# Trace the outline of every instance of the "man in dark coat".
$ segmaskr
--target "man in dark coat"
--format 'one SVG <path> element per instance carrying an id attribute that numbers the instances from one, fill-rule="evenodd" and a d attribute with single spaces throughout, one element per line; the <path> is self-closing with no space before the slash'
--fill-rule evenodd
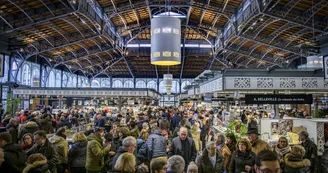
<path id="1" fill-rule="evenodd" d="M 0 134 L 0 148 L 2 148 L 4 153 L 4 161 L 1 165 L 0 170 L 0 172 L 7 173 L 21 173 L 23 170 L 24 169 L 27 158 L 26 154 L 21 148 L 18 144 L 13 144 L 12 142 L 11 135 L 7 132 L 3 132 L 1 133 Z"/>
<path id="2" fill-rule="evenodd" d="M 218 150 L 217 151 L 216 145 L 213 141 L 210 142 L 206 144 L 206 148 L 203 152 L 201 156 L 197 159 L 198 173 L 223 173 L 224 171 L 224 159 Z"/>
<path id="3" fill-rule="evenodd" d="M 35 145 L 27 152 L 28 156 L 32 154 L 39 153 L 43 154 L 47 159 L 47 163 L 50 171 L 52 173 L 56 173 L 57 171 L 56 166 L 59 162 L 58 155 L 55 149 L 55 146 L 48 141 L 50 140 L 47 139 L 45 131 L 41 130 L 37 131 L 33 134 L 34 136 Z"/>
<path id="4" fill-rule="evenodd" d="M 194 162 L 196 159 L 197 153 L 196 149 L 195 144 L 192 138 L 188 137 L 188 129 L 185 127 L 181 127 L 179 132 L 179 136 L 173 139 L 172 142 L 169 153 L 169 157 L 173 156 L 174 155 L 179 155 L 183 157 L 185 161 L 185 170 L 187 170 L 187 166 L 188 166 L 190 162 Z"/>
<path id="5" fill-rule="evenodd" d="M 306 153 L 305 151 L 304 159 L 306 159 L 310 160 L 311 164 L 311 173 L 318 173 L 318 168 L 320 165 L 318 164 L 317 147 L 309 138 L 309 136 L 308 132 L 304 131 L 301 131 L 299 135 L 299 139 L 302 143 L 303 148 L 304 146 Z"/>
<path id="6" fill-rule="evenodd" d="M 119 148 L 116 153 L 114 157 L 113 156 L 112 166 L 112 170 L 115 170 L 114 167 L 119 156 L 124 153 L 127 152 L 132 153 L 133 155 L 135 148 L 136 150 L 136 144 L 137 146 L 136 139 L 134 137 L 130 136 L 129 136 L 125 138 L 124 138 L 122 142 L 122 147 Z"/>
<path id="7" fill-rule="evenodd" d="M 12 118 L 9 122 L 6 127 L 8 132 L 10 133 L 12 139 L 12 143 L 15 144 L 19 143 L 18 142 L 18 129 L 19 121 L 16 119 Z"/>
<path id="8" fill-rule="evenodd" d="M 182 119 L 180 115 L 179 114 L 175 114 L 171 119 L 171 126 L 172 130 L 173 130 L 178 127 L 181 120 Z"/>

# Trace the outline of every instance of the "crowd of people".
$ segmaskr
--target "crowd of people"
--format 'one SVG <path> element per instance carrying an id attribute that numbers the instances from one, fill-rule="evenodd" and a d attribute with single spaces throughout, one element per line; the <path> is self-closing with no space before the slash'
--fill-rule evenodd
<path id="1" fill-rule="evenodd" d="M 328 172 L 327 150 L 320 160 L 317 154 L 317 146 L 309 139 L 309 135 L 305 130 L 299 134 L 301 145 L 290 146 L 286 137 L 280 137 L 277 145 L 272 147 L 260 138 L 256 122 L 248 122 L 247 136 L 237 140 L 233 133 L 224 134 L 216 131 L 213 127 L 216 121 L 221 121 L 221 116 L 211 111 L 180 110 L 174 107 L 152 107 L 142 107 L 140 111 L 136 113 L 131 109 L 122 114 L 118 112 L 116 116 L 108 116 L 107 110 L 100 110 L 96 113 L 93 109 L 86 112 L 81 109 L 72 109 L 67 112 L 59 112 L 52 114 L 50 109 L 46 108 L 39 111 L 24 111 L 18 112 L 13 116 L 6 114 L 1 117 L 0 150 L 0 172 L 25 173 L 85 173 L 183 173 L 252 173 L 315 173 Z M 80 131 L 76 127 L 92 123 L 94 128 Z M 68 129 L 77 129 L 70 143 L 68 139 Z M 327 124 L 325 124 L 325 135 L 328 139 L 328 131 Z"/>

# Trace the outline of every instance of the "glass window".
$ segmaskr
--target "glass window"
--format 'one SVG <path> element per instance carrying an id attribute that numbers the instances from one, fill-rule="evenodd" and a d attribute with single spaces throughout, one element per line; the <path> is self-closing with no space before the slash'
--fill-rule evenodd
<path id="1" fill-rule="evenodd" d="M 146 88 L 146 82 L 142 81 L 138 81 L 137 83 L 136 81 L 136 88 Z"/>
<path id="2" fill-rule="evenodd" d="M 166 87 L 164 85 L 164 81 L 161 81 L 159 84 L 159 92 L 162 93 L 166 93 Z"/>
<path id="3" fill-rule="evenodd" d="M 55 75 L 53 71 L 51 71 L 48 78 L 48 87 L 55 87 Z"/>
<path id="4" fill-rule="evenodd" d="M 93 81 L 92 79 L 91 86 L 92 87 L 94 87 L 99 88 L 100 86 L 100 84 L 98 80 L 94 79 Z"/>
<path id="5" fill-rule="evenodd" d="M 101 86 L 102 87 L 106 88 L 110 88 L 110 81 L 107 79 L 106 79 L 102 81 Z"/>
<path id="6" fill-rule="evenodd" d="M 187 90 L 183 89 L 185 86 L 191 85 L 190 81 L 184 81 L 183 83 L 182 81 L 181 87 L 181 91 L 184 92 Z"/>
<path id="7" fill-rule="evenodd" d="M 29 87 L 30 83 L 31 75 L 31 70 L 29 65 L 28 64 L 24 64 L 23 66 L 22 75 L 22 84 L 24 85 L 28 85 Z"/>
<path id="8" fill-rule="evenodd" d="M 67 75 L 68 74 L 63 74 L 63 82 L 62 80 L 63 84 L 63 87 L 67 87 L 68 85 L 69 80 L 68 82 L 69 79 Z"/>
<path id="9" fill-rule="evenodd" d="M 61 87 L 61 81 L 62 83 L 61 79 L 61 75 L 60 71 L 56 70 L 57 71 L 56 76 L 55 88 L 56 87 Z"/>
<path id="10" fill-rule="evenodd" d="M 40 79 L 40 73 L 39 69 L 36 68 L 38 67 L 33 67 L 33 71 L 32 80 L 33 80 L 32 87 L 39 87 Z"/>
<path id="11" fill-rule="evenodd" d="M 132 81 L 130 80 L 128 80 L 124 82 L 124 88 L 134 88 L 134 85 Z"/>
<path id="12" fill-rule="evenodd" d="M 172 93 L 179 93 L 180 91 L 180 87 L 179 89 L 180 85 L 179 87 L 179 82 L 175 81 L 172 81 Z"/>
<path id="13" fill-rule="evenodd" d="M 119 80 L 115 80 L 113 83 L 112 87 L 115 88 L 123 88 L 123 83 Z"/>
<path id="14" fill-rule="evenodd" d="M 147 84 L 147 88 L 157 90 L 157 86 L 156 82 L 152 80 L 153 81 L 149 81 Z"/>

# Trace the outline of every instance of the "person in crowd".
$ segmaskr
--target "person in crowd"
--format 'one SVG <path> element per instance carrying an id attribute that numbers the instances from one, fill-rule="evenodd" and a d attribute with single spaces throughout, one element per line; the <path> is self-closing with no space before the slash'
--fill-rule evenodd
<path id="1" fill-rule="evenodd" d="M 102 170 L 104 166 L 104 156 L 107 155 L 108 155 L 110 148 L 110 144 L 104 148 L 103 147 L 103 141 L 102 137 L 104 136 L 104 128 L 100 127 L 95 128 L 95 132 L 89 135 L 87 139 L 88 139 L 87 150 L 86 160 L 86 164 L 85 167 L 88 173 L 101 173 Z"/>
<path id="2" fill-rule="evenodd" d="M 114 140 L 118 139 L 119 137 L 119 123 L 115 122 L 113 124 L 113 128 L 111 129 L 109 133 L 112 134 Z"/>
<path id="3" fill-rule="evenodd" d="M 233 133 L 230 133 L 226 134 L 226 144 L 229 149 L 231 153 L 232 154 L 235 150 L 236 152 L 237 146 L 237 141 L 235 135 Z"/>
<path id="4" fill-rule="evenodd" d="M 170 128 L 170 123 L 167 118 L 163 117 L 159 120 L 159 128 L 160 126 L 161 130 L 165 130 L 165 131 L 169 132 Z"/>
<path id="5" fill-rule="evenodd" d="M 229 168 L 230 164 L 231 154 L 232 154 L 229 149 L 225 143 L 225 138 L 224 134 L 220 133 L 215 136 L 215 140 L 214 141 L 217 149 L 222 155 L 224 159 L 224 168 L 226 172 L 229 172 Z"/>
<path id="6" fill-rule="evenodd" d="M 161 133 L 161 129 L 158 127 L 153 127 L 152 131 L 150 135 L 145 143 L 140 149 L 138 155 L 138 159 L 140 155 L 140 159 L 143 160 L 147 160 L 152 162 L 153 159 L 158 158 L 166 158 L 166 146 L 167 142 L 165 138 L 163 137 Z"/>
<path id="7" fill-rule="evenodd" d="M 310 160 L 305 158 L 302 158 L 305 156 L 306 152 L 303 146 L 299 145 L 294 145 L 292 148 L 290 153 L 285 156 L 285 165 L 284 172 L 289 173 L 313 173 L 310 168 L 311 164 Z"/>
<path id="8" fill-rule="evenodd" d="M 136 138 L 137 139 L 139 135 L 139 131 L 135 121 L 130 121 L 129 125 L 130 127 L 129 137 L 130 136 L 132 136 Z"/>
<path id="9" fill-rule="evenodd" d="M 165 158 L 166 159 L 162 158 L 155 158 L 154 160 L 153 158 L 151 165 L 150 164 L 151 169 L 151 173 L 166 173 L 167 167 L 167 159 Z"/>
<path id="10" fill-rule="evenodd" d="M 22 111 L 22 114 L 20 116 L 20 124 L 24 124 L 27 119 L 28 115 L 28 111 Z"/>
<path id="11" fill-rule="evenodd" d="M 256 158 L 254 168 L 256 173 L 281 173 L 282 168 L 281 170 L 279 163 L 279 160 L 276 154 L 273 152 L 269 150 L 264 150 L 260 152 L 259 152 Z"/>
<path id="12" fill-rule="evenodd" d="M 31 147 L 32 149 L 32 147 L 34 143 L 33 139 L 33 135 L 31 133 L 27 133 L 23 136 L 22 140 L 21 145 L 20 143 L 22 149 L 25 151 L 28 151 Z"/>
<path id="13" fill-rule="evenodd" d="M 111 169 L 115 170 L 115 167 L 114 169 L 117 160 L 120 155 L 126 152 L 133 153 L 136 148 L 136 139 L 134 137 L 130 136 L 129 136 L 125 138 L 124 138 L 122 142 L 122 147 L 119 148 L 116 153 L 114 157 L 113 158 L 112 164 L 113 168 Z"/>
<path id="14" fill-rule="evenodd" d="M 214 115 L 210 114 L 207 116 L 209 117 L 204 119 L 206 120 L 203 127 L 201 131 L 200 137 L 202 142 L 202 148 L 204 148 L 206 143 L 206 137 L 209 136 L 207 135 L 212 133 L 209 133 L 213 125 L 213 116 Z"/>
<path id="15" fill-rule="evenodd" d="M 144 122 L 142 125 L 142 129 L 140 133 L 140 136 L 139 137 L 143 139 L 145 142 L 148 138 L 149 134 L 149 127 L 148 123 Z"/>
<path id="16" fill-rule="evenodd" d="M 189 138 L 188 135 L 188 129 L 185 127 L 181 127 L 179 132 L 179 136 L 173 139 L 172 142 L 169 153 L 169 157 L 173 156 L 174 155 L 178 155 L 182 156 L 186 164 L 185 166 L 185 170 L 187 170 L 187 167 L 189 163 L 196 160 L 197 153 L 193 139 Z"/>
<path id="17" fill-rule="evenodd" d="M 20 146 L 17 144 L 12 143 L 12 141 L 10 133 L 6 132 L 2 132 L 1 134 L 0 132 L 0 148 L 4 149 L 3 150 L 4 156 L 4 161 L 1 165 L 0 170 L 0 172 L 7 173 L 21 173 L 25 166 L 25 163 L 27 159 L 26 153 L 22 150 Z"/>
<path id="18" fill-rule="evenodd" d="M 150 119 L 149 125 L 151 130 L 156 127 L 158 127 L 158 124 L 157 119 L 152 119 L 151 121 Z M 156 118 L 156 117 L 155 116 L 155 118 Z"/>
<path id="19" fill-rule="evenodd" d="M 47 134 L 54 133 L 54 130 L 52 124 L 51 116 L 47 115 L 49 114 L 45 114 L 41 117 L 40 124 L 40 130 L 44 130 Z"/>
<path id="20" fill-rule="evenodd" d="M 284 165 L 284 158 L 286 155 L 286 154 L 290 153 L 291 149 L 288 143 L 287 137 L 283 136 L 279 138 L 278 143 L 275 147 L 273 152 L 276 153 L 279 159 L 280 165 L 280 167 L 283 171 Z"/>
<path id="21" fill-rule="evenodd" d="M 37 123 L 33 121 L 30 121 L 25 124 L 21 126 L 21 129 L 18 136 L 18 139 L 22 139 L 23 136 L 27 133 L 33 134 L 37 131 L 39 130 L 38 124 Z"/>
<path id="22" fill-rule="evenodd" d="M 265 150 L 271 150 L 270 146 L 264 141 L 260 139 L 259 140 L 259 136 L 258 129 L 256 128 L 249 128 L 247 132 L 248 138 L 250 142 L 252 145 L 252 151 L 257 155 L 260 151 Z"/>
<path id="23" fill-rule="evenodd" d="M 18 144 L 18 129 L 19 121 L 16 119 L 13 118 L 11 119 L 10 120 L 6 127 L 8 132 L 10 133 L 12 139 L 12 143 L 17 144 Z"/>
<path id="24" fill-rule="evenodd" d="M 174 156 L 169 157 L 168 161 L 168 165 L 166 173 L 183 173 L 185 169 L 185 161 L 182 156 L 176 155 L 172 155 Z"/>
<path id="25" fill-rule="evenodd" d="M 202 154 L 197 160 L 198 172 L 201 173 L 209 173 L 213 172 L 218 173 L 223 173 L 224 171 L 224 160 L 222 156 L 218 150 L 217 149 L 216 145 L 213 141 L 206 143 L 206 148 L 204 149 Z"/>
<path id="26" fill-rule="evenodd" d="M 47 163 L 50 171 L 52 173 L 56 173 L 57 171 L 57 170 L 56 166 L 59 161 L 57 153 L 56 149 L 55 151 L 55 146 L 48 140 L 46 136 L 46 132 L 42 130 L 38 130 L 33 134 L 34 136 L 34 140 L 35 144 L 31 149 L 27 151 L 27 155 L 29 156 L 36 153 L 40 153 L 44 155 L 47 159 Z"/>
<path id="27" fill-rule="evenodd" d="M 138 169 L 136 169 L 136 159 L 134 155 L 131 153 L 128 152 L 121 154 L 118 158 L 116 163 L 114 167 L 116 172 L 125 173 L 143 173 L 147 171 L 141 167 Z"/>
<path id="28" fill-rule="evenodd" d="M 86 163 L 87 151 L 87 142 L 88 144 L 87 137 L 81 132 L 77 132 L 79 133 L 74 134 L 73 139 L 73 143 L 74 143 L 69 151 L 68 156 L 69 161 L 70 165 L 70 169 L 71 173 L 85 173 L 86 171 L 85 167 Z"/>
<path id="29" fill-rule="evenodd" d="M 4 161 L 4 153 L 2 148 L 0 148 L 0 169 L 1 167 L 1 166 Z"/>
<path id="30" fill-rule="evenodd" d="M 68 165 L 68 143 L 66 139 L 66 130 L 64 127 L 60 127 L 62 128 L 59 128 L 54 136 L 49 139 L 49 140 L 55 147 L 56 151 L 58 154 L 59 161 L 57 164 L 57 172 L 60 173 L 65 173 L 66 170 Z"/>
<path id="31" fill-rule="evenodd" d="M 309 136 L 308 132 L 304 131 L 301 131 L 299 135 L 299 139 L 302 144 L 301 144 L 305 149 L 305 153 L 304 158 L 310 160 L 311 162 L 311 173 L 317 173 L 318 170 L 317 170 L 320 165 L 318 163 L 317 147 L 315 143 L 309 139 Z"/>
<path id="32" fill-rule="evenodd" d="M 45 156 L 39 153 L 37 153 L 29 156 L 26 163 L 26 167 L 24 169 L 22 173 L 51 173 L 48 168 L 47 160 Z"/>
<path id="33" fill-rule="evenodd" d="M 181 118 L 180 114 L 174 114 L 174 115 L 171 119 L 171 126 L 172 130 L 176 129 L 179 125 L 180 122 L 182 118 Z"/>
<path id="34" fill-rule="evenodd" d="M 98 114 L 95 121 L 95 126 L 98 127 L 103 127 L 104 129 L 105 125 L 105 121 L 106 123 L 105 118 L 102 118 L 104 117 L 100 114 Z"/>
<path id="35" fill-rule="evenodd" d="M 200 139 L 200 131 L 201 131 L 199 127 L 200 126 L 198 122 L 195 122 L 193 126 L 192 124 L 191 132 L 192 138 L 194 141 L 196 149 L 197 152 L 202 151 L 202 143 Z"/>
<path id="36" fill-rule="evenodd" d="M 229 171 L 230 173 L 234 173 L 251 172 L 255 163 L 256 154 L 253 152 L 252 151 L 252 146 L 250 142 L 246 139 L 242 139 L 237 143 L 238 149 L 232 154 Z"/>
<path id="37" fill-rule="evenodd" d="M 325 123 L 324 124 L 324 135 L 326 142 L 324 147 L 324 151 L 321 157 L 321 163 L 322 169 L 322 173 L 327 173 L 328 171 L 328 122 L 327 122 Z"/>
<path id="38" fill-rule="evenodd" d="M 198 168 L 197 164 L 193 163 L 195 162 L 190 162 L 190 164 L 189 164 L 187 169 L 187 173 L 198 173 Z"/>
<path id="39" fill-rule="evenodd" d="M 188 133 L 188 137 L 192 138 L 192 135 L 188 126 L 187 125 L 187 120 L 185 119 L 183 119 L 180 121 L 180 125 L 174 129 L 173 134 L 173 138 L 177 137 L 178 135 L 179 137 L 178 131 L 179 133 L 180 128 L 183 127 L 187 128 Z"/>

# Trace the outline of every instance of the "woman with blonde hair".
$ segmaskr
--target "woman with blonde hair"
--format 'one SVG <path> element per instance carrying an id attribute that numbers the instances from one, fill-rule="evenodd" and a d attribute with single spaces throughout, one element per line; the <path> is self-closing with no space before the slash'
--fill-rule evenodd
<path id="1" fill-rule="evenodd" d="M 48 168 L 47 160 L 45 156 L 39 153 L 37 153 L 29 156 L 27 160 L 27 164 L 22 173 L 50 173 L 49 169 Z"/>
<path id="2" fill-rule="evenodd" d="M 237 142 L 237 150 L 232 154 L 229 171 L 232 173 L 251 172 L 253 169 L 253 167 L 255 163 L 255 158 L 256 156 L 254 152 L 252 152 L 252 146 L 250 142 L 246 139 L 244 138 Z"/>
<path id="3" fill-rule="evenodd" d="M 70 167 L 71 173 L 77 173 L 86 172 L 85 165 L 86 161 L 87 145 L 87 137 L 81 132 L 77 132 L 73 137 L 73 145 L 69 151 L 68 156 L 70 164 Z"/>
<path id="4" fill-rule="evenodd" d="M 118 157 L 118 159 L 114 167 L 116 172 L 129 173 L 135 173 L 136 171 L 135 166 L 136 168 L 136 159 L 134 155 L 130 153 L 126 152 L 122 154 Z"/>

